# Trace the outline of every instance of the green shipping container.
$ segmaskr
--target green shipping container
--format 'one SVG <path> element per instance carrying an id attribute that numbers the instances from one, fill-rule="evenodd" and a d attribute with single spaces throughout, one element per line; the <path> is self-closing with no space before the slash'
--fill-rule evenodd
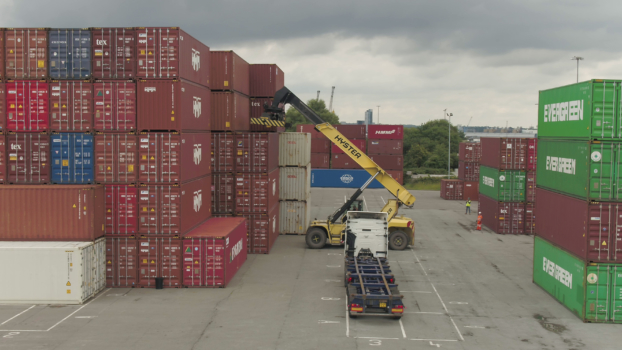
<path id="1" fill-rule="evenodd" d="M 593 263 L 587 264 L 582 260 L 541 238 L 536 236 L 534 244 L 534 256 L 533 281 L 574 313 L 585 322 L 622 323 L 622 264 L 599 264 Z"/>
<path id="2" fill-rule="evenodd" d="M 493 168 L 482 166 L 480 166 L 480 177 L 479 192 L 497 201 L 504 202 L 525 202 L 525 196 L 526 180 L 525 171 L 517 170 L 500 170 Z"/>
<path id="3" fill-rule="evenodd" d="M 602 201 L 617 201 L 622 200 L 620 193 L 622 186 L 620 179 L 622 175 L 622 144 L 618 142 L 582 141 L 560 141 L 538 139 L 536 186 L 582 199 Z"/>
<path id="4" fill-rule="evenodd" d="M 539 93 L 538 122 L 538 137 L 547 138 L 587 140 L 622 140 L 622 118 L 620 114 L 620 80 L 603 80 L 597 79 L 541 91 Z"/>

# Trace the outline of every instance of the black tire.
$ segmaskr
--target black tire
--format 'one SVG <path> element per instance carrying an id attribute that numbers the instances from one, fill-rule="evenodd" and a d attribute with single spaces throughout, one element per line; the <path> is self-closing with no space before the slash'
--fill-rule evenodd
<path id="1" fill-rule="evenodd" d="M 307 231 L 305 240 L 309 248 L 314 249 L 319 249 L 323 248 L 326 244 L 327 237 L 326 233 L 323 229 L 319 228 L 312 228 Z"/>
<path id="2" fill-rule="evenodd" d="M 391 318 L 397 320 L 399 320 L 403 317 L 401 316 L 392 316 Z"/>
<path id="3" fill-rule="evenodd" d="M 408 236 L 402 231 L 396 230 L 398 231 L 393 231 L 389 236 L 389 245 L 390 249 L 395 250 L 404 250 L 408 245 Z"/>

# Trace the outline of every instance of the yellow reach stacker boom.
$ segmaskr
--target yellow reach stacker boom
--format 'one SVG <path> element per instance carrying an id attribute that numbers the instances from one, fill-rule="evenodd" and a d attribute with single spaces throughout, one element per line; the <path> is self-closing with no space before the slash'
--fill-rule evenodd
<path id="1" fill-rule="evenodd" d="M 311 122 L 317 130 L 339 147 L 359 165 L 371 175 L 369 180 L 351 196 L 349 200 L 326 220 L 315 220 L 311 222 L 306 234 L 306 242 L 309 247 L 317 249 L 323 247 L 327 244 L 334 245 L 344 244 L 345 231 L 345 214 L 369 184 L 375 179 L 385 187 L 395 198 L 389 199 L 381 211 L 388 213 L 389 227 L 389 245 L 391 249 L 401 250 L 406 248 L 408 244 L 414 245 L 414 220 L 403 216 L 397 216 L 399 207 L 403 205 L 409 207 L 413 205 L 416 198 L 394 179 L 363 152 L 354 145 L 333 126 L 325 122 L 310 108 L 288 89 L 284 87 L 276 93 L 272 105 L 264 106 L 265 111 L 259 119 L 252 122 L 265 125 L 284 124 L 285 113 L 284 108 L 286 104 L 290 104 Z"/>

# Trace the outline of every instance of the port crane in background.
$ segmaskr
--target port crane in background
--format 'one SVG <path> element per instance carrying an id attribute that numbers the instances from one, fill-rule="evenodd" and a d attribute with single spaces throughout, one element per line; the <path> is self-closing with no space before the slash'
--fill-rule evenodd
<path id="1" fill-rule="evenodd" d="M 414 244 L 414 233 L 415 229 L 413 220 L 403 216 L 397 216 L 399 207 L 403 206 L 412 207 L 415 201 L 415 197 L 384 170 L 353 144 L 335 128 L 321 119 L 315 112 L 287 88 L 283 87 L 276 93 L 271 105 L 267 103 L 264 108 L 260 123 L 267 124 L 276 122 L 284 124 L 285 112 L 284 108 L 287 103 L 293 107 L 315 126 L 316 130 L 325 136 L 341 149 L 371 175 L 369 180 L 351 196 L 349 200 L 325 220 L 315 220 L 311 222 L 306 234 L 306 243 L 311 248 L 319 249 L 327 245 L 340 245 L 344 243 L 346 222 L 344 214 L 351 209 L 360 195 L 374 179 L 381 183 L 395 198 L 389 199 L 381 211 L 387 213 L 389 225 L 389 245 L 391 249 L 402 250 L 406 248 L 408 244 Z"/>

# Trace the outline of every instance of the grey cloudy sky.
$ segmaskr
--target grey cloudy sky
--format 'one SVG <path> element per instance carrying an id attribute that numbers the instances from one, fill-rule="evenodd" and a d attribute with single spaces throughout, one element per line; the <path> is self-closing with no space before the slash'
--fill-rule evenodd
<path id="1" fill-rule="evenodd" d="M 622 22 L 619 18 L 622 8 L 621 1 L 473 0 L 387 1 L 369 0 L 347 1 L 336 0 L 286 1 L 229 0 L 225 1 L 187 0 L 168 1 L 160 0 L 95 1 L 85 0 L 0 0 L 0 27 L 179 26 L 214 49 L 233 49 L 251 63 L 276 63 L 286 72 L 286 85 L 305 100 L 314 97 L 318 89 L 327 101 L 332 85 L 336 86 L 334 108 L 341 119 L 350 122 L 362 119 L 365 109 L 374 108 L 374 118 L 379 104 L 381 122 L 415 124 L 442 117 L 444 108 L 454 114 L 453 123 L 466 124 L 473 117 L 471 125 L 536 126 L 538 91 L 576 81 L 576 63 L 569 59 L 576 54 L 586 58 L 581 63 L 580 80 L 595 78 L 622 78 Z"/>

